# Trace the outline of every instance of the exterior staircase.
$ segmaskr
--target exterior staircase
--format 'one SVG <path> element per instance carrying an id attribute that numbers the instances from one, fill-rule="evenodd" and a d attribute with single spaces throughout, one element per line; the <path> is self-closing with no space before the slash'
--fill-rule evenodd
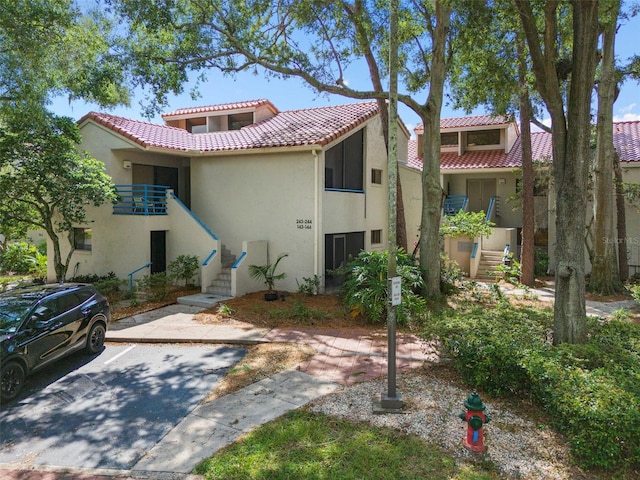
<path id="1" fill-rule="evenodd" d="M 496 272 L 496 267 L 503 264 L 504 251 L 481 251 L 477 274 L 475 278 L 484 279 L 495 279 L 493 272 Z"/>
<path id="2" fill-rule="evenodd" d="M 236 256 L 232 254 L 223 244 L 222 246 L 221 257 L 222 271 L 212 283 L 212 285 L 206 288 L 206 293 L 212 294 L 217 296 L 230 297 L 231 295 L 231 269 L 236 260 Z"/>

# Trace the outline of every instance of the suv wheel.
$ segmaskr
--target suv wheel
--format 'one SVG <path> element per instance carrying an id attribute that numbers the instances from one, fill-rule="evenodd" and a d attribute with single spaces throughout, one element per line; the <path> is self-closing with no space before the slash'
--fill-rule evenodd
<path id="1" fill-rule="evenodd" d="M 95 323 L 91 329 L 88 335 L 86 349 L 87 354 L 96 354 L 102 351 L 104 347 L 105 336 L 106 334 L 106 329 L 102 323 Z"/>
<path id="2" fill-rule="evenodd" d="M 24 384 L 25 376 L 25 372 L 23 367 L 17 362 L 11 361 L 2 366 L 0 377 L 0 399 L 3 403 L 13 401 L 21 390 Z"/>

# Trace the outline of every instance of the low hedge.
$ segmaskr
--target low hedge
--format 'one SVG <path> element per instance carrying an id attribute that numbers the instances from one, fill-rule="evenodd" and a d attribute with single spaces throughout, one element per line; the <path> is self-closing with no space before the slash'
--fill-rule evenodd
<path id="1" fill-rule="evenodd" d="M 552 311 L 527 308 L 517 308 L 503 301 L 491 308 L 472 306 L 456 310 L 449 310 L 433 318 L 423 335 L 430 339 L 439 339 L 444 354 L 451 356 L 464 378 L 471 386 L 498 395 L 531 393 L 552 419 L 554 427 L 568 436 L 575 457 L 582 467 L 614 469 L 640 464 L 640 326 L 623 321 L 589 319 L 589 341 L 583 345 L 564 345 L 553 347 L 550 342 Z"/>

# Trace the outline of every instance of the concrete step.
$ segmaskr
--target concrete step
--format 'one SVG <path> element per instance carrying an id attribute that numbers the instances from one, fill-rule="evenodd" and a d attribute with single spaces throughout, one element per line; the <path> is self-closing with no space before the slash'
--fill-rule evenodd
<path id="1" fill-rule="evenodd" d="M 229 285 L 228 287 L 222 286 L 210 286 L 206 288 L 206 293 L 209 294 L 217 296 L 223 296 L 230 297 L 231 295 L 231 286 Z"/>

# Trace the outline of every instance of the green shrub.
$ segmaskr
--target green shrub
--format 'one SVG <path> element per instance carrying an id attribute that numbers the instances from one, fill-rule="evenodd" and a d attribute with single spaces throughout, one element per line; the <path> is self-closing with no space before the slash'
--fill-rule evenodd
<path id="1" fill-rule="evenodd" d="M 506 262 L 495 267 L 495 271 L 496 281 L 499 281 L 501 279 L 512 284 L 517 285 L 520 283 L 521 271 L 521 265 L 516 259 L 513 253 L 509 253 Z"/>
<path id="2" fill-rule="evenodd" d="M 464 279 L 464 272 L 460 269 L 458 264 L 456 261 L 452 260 L 445 254 L 441 253 L 440 257 L 441 263 L 441 273 L 440 278 L 441 292 L 446 295 L 452 294 L 458 291 L 460 282 Z"/>
<path id="3" fill-rule="evenodd" d="M 199 266 L 198 257 L 195 255 L 179 255 L 174 260 L 169 263 L 168 268 L 170 274 L 170 278 L 174 280 L 184 280 L 185 287 L 190 284 L 194 277 L 198 272 Z"/>
<path id="4" fill-rule="evenodd" d="M 520 363 L 528 350 L 533 348 L 542 349 L 546 348 L 547 333 L 552 321 L 552 312 L 525 308 L 516 310 L 505 302 L 499 302 L 490 309 L 479 305 L 471 305 L 465 309 L 445 310 L 425 327 L 424 334 L 428 339 L 439 339 L 444 355 L 451 357 L 462 375 L 464 380 L 472 386 L 496 395 L 525 392 L 530 389 L 527 373 Z"/>
<path id="5" fill-rule="evenodd" d="M 385 321 L 387 312 L 388 292 L 387 278 L 388 258 L 388 251 L 382 252 L 362 252 L 348 264 L 345 270 L 345 281 L 343 285 L 343 291 L 345 302 L 353 316 L 364 315 L 372 322 L 376 323 Z M 403 301 L 396 309 L 396 319 L 399 325 L 408 324 L 425 314 L 426 301 L 417 293 L 423 286 L 423 281 L 420 269 L 406 252 L 399 250 L 397 256 L 397 275 L 402 278 L 401 296 Z"/>
<path id="6" fill-rule="evenodd" d="M 583 467 L 616 468 L 640 463 L 640 411 L 637 406 L 640 395 L 640 327 L 630 323 L 613 320 L 600 325 L 590 322 L 590 341 L 585 345 L 561 345 L 545 352 L 527 355 L 523 363 L 529 374 L 534 392 L 545 409 L 552 417 L 556 427 L 568 435 L 574 455 Z"/>
<path id="7" fill-rule="evenodd" d="M 160 272 L 149 275 L 145 275 L 142 279 L 138 281 L 138 286 L 139 290 L 147 294 L 150 301 L 161 301 L 167 298 L 169 283 L 170 283 L 169 278 L 164 272 Z"/>
<path id="8" fill-rule="evenodd" d="M 119 296 L 122 292 L 121 291 L 121 286 L 125 284 L 127 281 L 119 279 L 114 277 L 110 278 L 101 279 L 93 283 L 96 289 L 103 295 L 107 297 Z"/>
<path id="9" fill-rule="evenodd" d="M 296 278 L 296 282 L 298 285 L 298 292 L 307 295 L 317 295 L 319 291 L 321 284 L 321 277 L 317 275 L 312 276 L 314 277 L 303 277 L 303 282 L 301 285 Z"/>
<path id="10" fill-rule="evenodd" d="M 631 293 L 632 297 L 635 301 L 635 302 L 640 303 L 640 284 L 636 284 L 638 285 L 632 285 L 630 288 Z"/>
<path id="11" fill-rule="evenodd" d="M 18 274 L 29 274 L 38 270 L 38 255 L 40 255 L 35 245 L 29 244 L 25 242 L 16 242 L 8 245 L 5 252 L 0 257 L 0 265 L 3 272 L 12 272 Z M 46 256 L 45 261 L 46 264 Z"/>
<path id="12" fill-rule="evenodd" d="M 552 310 L 516 308 L 503 301 L 490 310 L 479 306 L 462 306 L 455 310 L 447 310 L 432 316 L 424 331 L 426 339 L 438 339 L 444 355 L 451 356 L 466 382 L 476 388 L 495 394 L 526 393 L 533 396 L 551 417 L 554 427 L 566 434 L 571 444 L 574 456 L 583 467 L 612 469 L 640 464 L 640 410 L 637 405 L 640 394 L 640 326 L 628 322 L 615 320 L 589 320 L 589 342 L 583 345 L 565 344 L 553 347 L 551 343 Z"/>
<path id="13" fill-rule="evenodd" d="M 549 261 L 549 257 L 548 253 L 546 249 L 536 248 L 534 251 L 534 276 L 539 277 L 543 277 L 548 275 Z"/>

